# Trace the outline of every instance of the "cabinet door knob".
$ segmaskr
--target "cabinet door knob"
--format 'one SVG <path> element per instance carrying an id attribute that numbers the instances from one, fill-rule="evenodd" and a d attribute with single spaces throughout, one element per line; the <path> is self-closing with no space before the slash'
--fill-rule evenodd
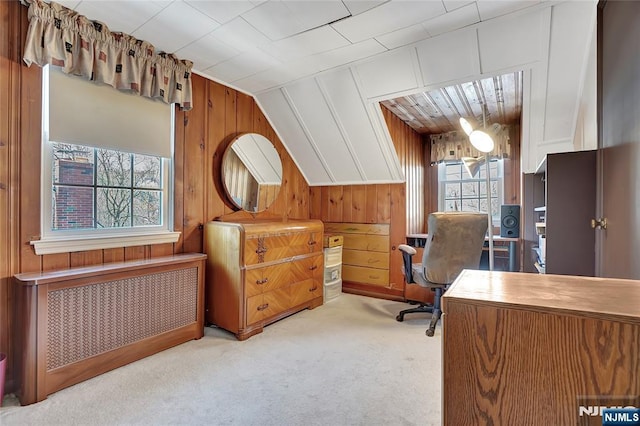
<path id="1" fill-rule="evenodd" d="M 311 288 L 310 287 L 309 292 L 313 292 L 317 290 L 318 288 L 318 286 L 315 286 Z"/>
<path id="2" fill-rule="evenodd" d="M 263 304 L 257 307 L 258 312 L 259 311 L 262 311 L 268 308 L 269 304 L 268 303 L 264 303 L 266 304 Z"/>
<path id="3" fill-rule="evenodd" d="M 257 280 L 256 279 L 256 284 L 260 285 L 264 284 L 268 282 L 268 278 L 263 278 L 265 279 Z"/>
<path id="4" fill-rule="evenodd" d="M 312 265 L 314 266 L 310 266 L 309 269 L 310 270 L 312 271 L 318 268 L 318 266 L 316 265 Z"/>
<path id="5" fill-rule="evenodd" d="M 312 240 L 308 242 L 308 246 L 309 245 L 311 246 L 316 244 L 317 242 Z"/>

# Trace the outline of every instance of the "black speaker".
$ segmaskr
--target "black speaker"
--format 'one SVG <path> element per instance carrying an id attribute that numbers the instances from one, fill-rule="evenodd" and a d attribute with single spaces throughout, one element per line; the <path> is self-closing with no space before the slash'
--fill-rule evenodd
<path id="1" fill-rule="evenodd" d="M 507 237 L 518 238 L 520 229 L 520 205 L 501 205 L 500 237 Z"/>

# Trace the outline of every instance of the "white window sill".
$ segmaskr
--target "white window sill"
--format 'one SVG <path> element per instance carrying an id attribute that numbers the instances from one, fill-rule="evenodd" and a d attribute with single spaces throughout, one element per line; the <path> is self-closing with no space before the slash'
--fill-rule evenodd
<path id="1" fill-rule="evenodd" d="M 31 241 L 30 244 L 34 246 L 35 252 L 38 255 L 73 252 L 92 250 L 155 244 L 174 243 L 178 240 L 181 232 L 175 232 L 166 231 L 162 232 L 133 235 L 125 235 L 121 234 L 115 235 L 85 236 L 67 236 L 64 238 L 44 238 L 40 240 Z"/>

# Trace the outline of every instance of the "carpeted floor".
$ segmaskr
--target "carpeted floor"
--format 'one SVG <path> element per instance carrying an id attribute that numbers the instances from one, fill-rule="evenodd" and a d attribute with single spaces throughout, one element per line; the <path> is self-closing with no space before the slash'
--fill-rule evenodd
<path id="1" fill-rule="evenodd" d="M 304 311 L 266 327 L 264 332 L 241 343 L 224 330 L 206 328 L 204 339 L 189 342 L 50 395 L 46 401 L 20 408 L 14 395 L 7 396 L 0 412 L 0 425 L 117 425 L 122 424 L 297 425 L 440 425 L 441 396 L 441 324 L 437 329 L 435 338 L 427 338 L 424 333 L 428 321 L 425 314 L 409 315 L 402 324 L 395 320 L 396 313 L 408 304 L 346 294 L 342 295 L 318 308 Z"/>

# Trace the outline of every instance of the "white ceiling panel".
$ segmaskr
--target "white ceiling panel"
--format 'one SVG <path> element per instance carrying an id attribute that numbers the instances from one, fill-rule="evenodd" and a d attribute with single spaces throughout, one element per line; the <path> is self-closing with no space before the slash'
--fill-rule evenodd
<path id="1" fill-rule="evenodd" d="M 434 36 L 462 28 L 479 22 L 480 20 L 479 14 L 475 2 L 457 9 L 451 12 L 426 21 L 422 24 L 428 33 L 432 36 Z"/>
<path id="2" fill-rule="evenodd" d="M 243 53 L 230 59 L 204 70 L 219 80 L 233 82 L 265 70 L 279 64 L 279 61 L 269 55 L 258 50 L 254 50 Z"/>
<path id="3" fill-rule="evenodd" d="M 443 0 L 444 5 L 447 11 L 450 12 L 454 10 L 464 6 L 476 2 L 473 0 Z"/>
<path id="4" fill-rule="evenodd" d="M 132 33 L 134 37 L 151 42 L 156 48 L 169 52 L 174 52 L 219 27 L 217 22 L 182 1 L 175 1 L 168 6 Z M 176 22 L 182 22 L 182 25 L 175 25 Z"/>
<path id="5" fill-rule="evenodd" d="M 211 34 L 215 37 L 241 52 L 247 51 L 271 42 L 265 35 L 258 31 L 242 18 L 238 17 L 214 30 Z"/>
<path id="6" fill-rule="evenodd" d="M 529 7 L 534 6 L 540 3 L 540 0 L 478 0 L 477 3 L 480 16 L 482 21 L 484 21 L 500 16 Z"/>
<path id="7" fill-rule="evenodd" d="M 176 55 L 181 58 L 188 58 L 194 62 L 194 69 L 203 70 L 241 54 L 238 50 L 230 46 L 210 33 L 176 52 Z"/>
<path id="8" fill-rule="evenodd" d="M 410 2 L 400 1 L 391 1 L 367 11 L 359 15 L 331 24 L 335 29 L 352 42 L 357 42 L 381 35 L 425 21 L 446 12 L 441 1 L 414 1 Z"/>
<path id="9" fill-rule="evenodd" d="M 496 71 L 516 66 L 546 59 L 546 46 L 548 42 L 550 8 L 545 10 L 522 15 L 509 19 L 502 19 L 489 26 L 482 26 L 478 28 L 478 36 L 483 73 Z"/>
<path id="10" fill-rule="evenodd" d="M 569 2 L 554 6 L 552 10 L 551 40 L 549 54 L 548 81 L 546 98 L 544 140 L 554 140 L 571 137 L 575 125 L 574 118 L 564 112 L 574 110 L 577 96 L 580 92 L 584 69 L 588 55 L 588 50 L 594 27 L 592 23 L 596 15 L 596 4 L 587 2 Z"/>
<path id="11" fill-rule="evenodd" d="M 423 40 L 430 37 L 430 35 L 422 24 L 416 24 L 386 34 L 374 37 L 375 39 L 388 49 L 393 49 Z"/>
<path id="12" fill-rule="evenodd" d="M 388 50 L 374 39 L 372 39 L 350 45 L 327 52 L 322 53 L 305 58 L 311 64 L 315 64 L 317 69 L 323 71 L 338 66 L 357 61 L 386 51 Z"/>
<path id="13" fill-rule="evenodd" d="M 256 6 L 249 1 L 241 0 L 234 0 L 230 1 L 226 0 L 187 0 L 188 4 L 195 8 L 222 24 L 230 21 L 243 13 L 252 9 Z"/>
<path id="14" fill-rule="evenodd" d="M 358 15 L 368 10 L 385 3 L 391 0 L 343 0 L 343 2 L 346 6 L 352 16 Z"/>
<path id="15" fill-rule="evenodd" d="M 344 133 L 346 141 L 349 146 L 357 166 L 365 181 L 393 181 L 392 165 L 394 159 L 385 157 L 385 152 L 396 152 L 390 140 L 379 140 L 374 129 L 374 118 L 370 117 L 364 102 L 359 92 L 351 70 L 346 69 L 329 72 L 318 78 L 330 100 L 338 122 Z M 386 143 L 387 149 L 383 150 L 381 145 Z"/>
<path id="16" fill-rule="evenodd" d="M 243 14 L 243 18 L 255 28 L 272 40 L 279 40 L 340 19 L 349 16 L 349 12 L 341 1 L 290 1 L 272 0 L 261 4 L 253 9 Z"/>
<path id="17" fill-rule="evenodd" d="M 309 78 L 291 85 L 283 89 L 290 99 L 308 133 L 309 138 L 319 156 L 325 161 L 328 166 L 334 182 L 358 182 L 362 180 L 351 153 L 348 148 L 331 110 L 314 78 Z"/>
<path id="18" fill-rule="evenodd" d="M 278 134 L 285 147 L 296 163 L 298 168 L 305 178 L 308 184 L 313 185 L 318 185 L 333 181 L 310 143 L 304 128 L 301 125 L 297 116 L 291 108 L 281 89 L 275 89 L 256 96 L 259 104 Z"/>
<path id="19" fill-rule="evenodd" d="M 350 44 L 346 39 L 329 26 L 323 26 L 291 37 L 262 46 L 263 50 L 282 61 L 286 61 L 327 51 L 339 48 Z"/>
<path id="20" fill-rule="evenodd" d="M 366 61 L 355 66 L 363 88 L 365 98 L 372 98 L 393 93 L 416 89 L 419 85 L 414 64 L 416 60 L 415 48 L 405 48 L 378 55 L 373 59 Z"/>
<path id="21" fill-rule="evenodd" d="M 83 1 L 77 6 L 76 11 L 92 20 L 97 20 L 106 24 L 111 31 L 124 32 L 130 34 L 172 2 L 168 1 L 164 2 L 128 1 Z M 112 27 L 109 23 L 117 23 L 117 27 Z"/>
<path id="22" fill-rule="evenodd" d="M 476 75 L 480 73 L 480 66 L 476 30 L 471 28 L 446 34 L 423 41 L 416 46 L 424 83 L 427 87 Z"/>
<path id="23" fill-rule="evenodd" d="M 81 2 L 81 0 L 60 0 L 56 3 L 58 3 L 70 9 L 75 9 Z"/>

